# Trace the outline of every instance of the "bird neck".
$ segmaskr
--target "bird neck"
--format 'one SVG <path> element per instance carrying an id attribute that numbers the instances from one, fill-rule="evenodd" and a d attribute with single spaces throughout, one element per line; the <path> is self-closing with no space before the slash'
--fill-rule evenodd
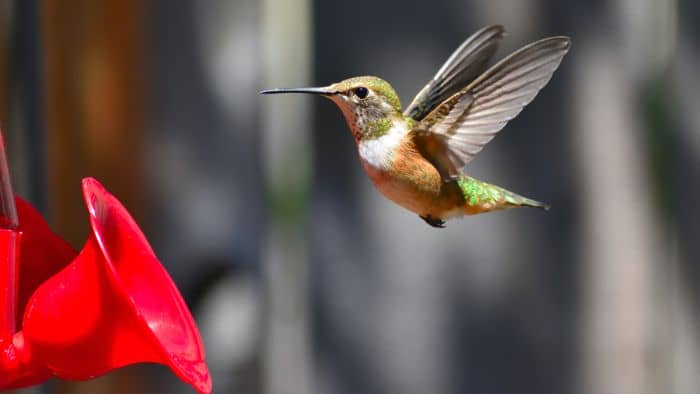
<path id="1" fill-rule="evenodd" d="M 388 127 L 380 132 L 373 133 L 369 131 L 364 137 L 359 139 L 357 143 L 360 157 L 365 163 L 374 169 L 379 170 L 386 170 L 390 168 L 396 156 L 397 150 L 401 145 L 408 130 L 406 122 L 402 119 L 395 121 L 390 121 Z"/>

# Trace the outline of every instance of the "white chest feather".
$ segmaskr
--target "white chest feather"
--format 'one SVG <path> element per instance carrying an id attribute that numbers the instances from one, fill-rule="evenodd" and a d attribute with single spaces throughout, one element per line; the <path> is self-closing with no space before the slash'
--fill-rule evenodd
<path id="1" fill-rule="evenodd" d="M 402 141 L 406 131 L 404 127 L 395 126 L 390 129 L 388 133 L 378 138 L 368 139 L 361 140 L 358 144 L 359 156 L 364 163 L 376 170 L 386 170 L 391 166 L 396 149 Z"/>

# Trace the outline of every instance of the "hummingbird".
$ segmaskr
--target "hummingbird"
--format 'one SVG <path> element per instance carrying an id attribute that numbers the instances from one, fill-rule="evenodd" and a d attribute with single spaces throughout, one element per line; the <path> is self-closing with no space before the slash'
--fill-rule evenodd
<path id="1" fill-rule="evenodd" d="M 363 168 L 375 186 L 386 198 L 416 214 L 430 226 L 443 228 L 447 219 L 515 207 L 532 207 L 549 209 L 548 205 L 467 175 L 464 168 L 500 130 L 528 104 L 549 81 L 570 47 L 570 38 L 563 36 L 548 37 L 524 46 L 490 67 L 488 65 L 505 33 L 503 26 L 493 25 L 482 28 L 465 40 L 403 111 L 398 95 L 388 82 L 376 76 L 359 76 L 321 87 L 264 89 L 260 94 L 301 93 L 320 95 L 333 101 L 340 109 L 355 141 Z"/>

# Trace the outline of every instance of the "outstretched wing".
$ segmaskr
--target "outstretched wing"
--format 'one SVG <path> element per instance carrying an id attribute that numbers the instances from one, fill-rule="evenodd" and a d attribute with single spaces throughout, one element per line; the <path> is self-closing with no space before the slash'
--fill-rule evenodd
<path id="1" fill-rule="evenodd" d="M 405 110 L 404 115 L 412 118 L 417 121 L 421 120 L 440 103 L 464 87 L 486 69 L 487 63 L 495 53 L 499 43 L 504 34 L 504 28 L 498 24 L 482 28 L 464 41 L 447 60 L 431 80 L 417 95 Z"/>
<path id="2" fill-rule="evenodd" d="M 527 45 L 496 64 L 461 91 L 455 94 L 436 108 L 411 131 L 412 137 L 422 154 L 434 164 L 446 182 L 460 175 L 463 167 L 512 119 L 528 104 L 547 83 L 569 49 L 571 40 L 567 37 L 551 37 Z"/>

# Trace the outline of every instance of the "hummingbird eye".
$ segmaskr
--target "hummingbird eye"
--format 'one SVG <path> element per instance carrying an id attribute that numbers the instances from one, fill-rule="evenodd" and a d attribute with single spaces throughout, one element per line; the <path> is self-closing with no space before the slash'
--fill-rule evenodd
<path id="1" fill-rule="evenodd" d="M 368 89 L 364 87 L 359 87 L 354 89 L 354 93 L 358 98 L 363 99 L 367 97 L 369 93 Z"/>

